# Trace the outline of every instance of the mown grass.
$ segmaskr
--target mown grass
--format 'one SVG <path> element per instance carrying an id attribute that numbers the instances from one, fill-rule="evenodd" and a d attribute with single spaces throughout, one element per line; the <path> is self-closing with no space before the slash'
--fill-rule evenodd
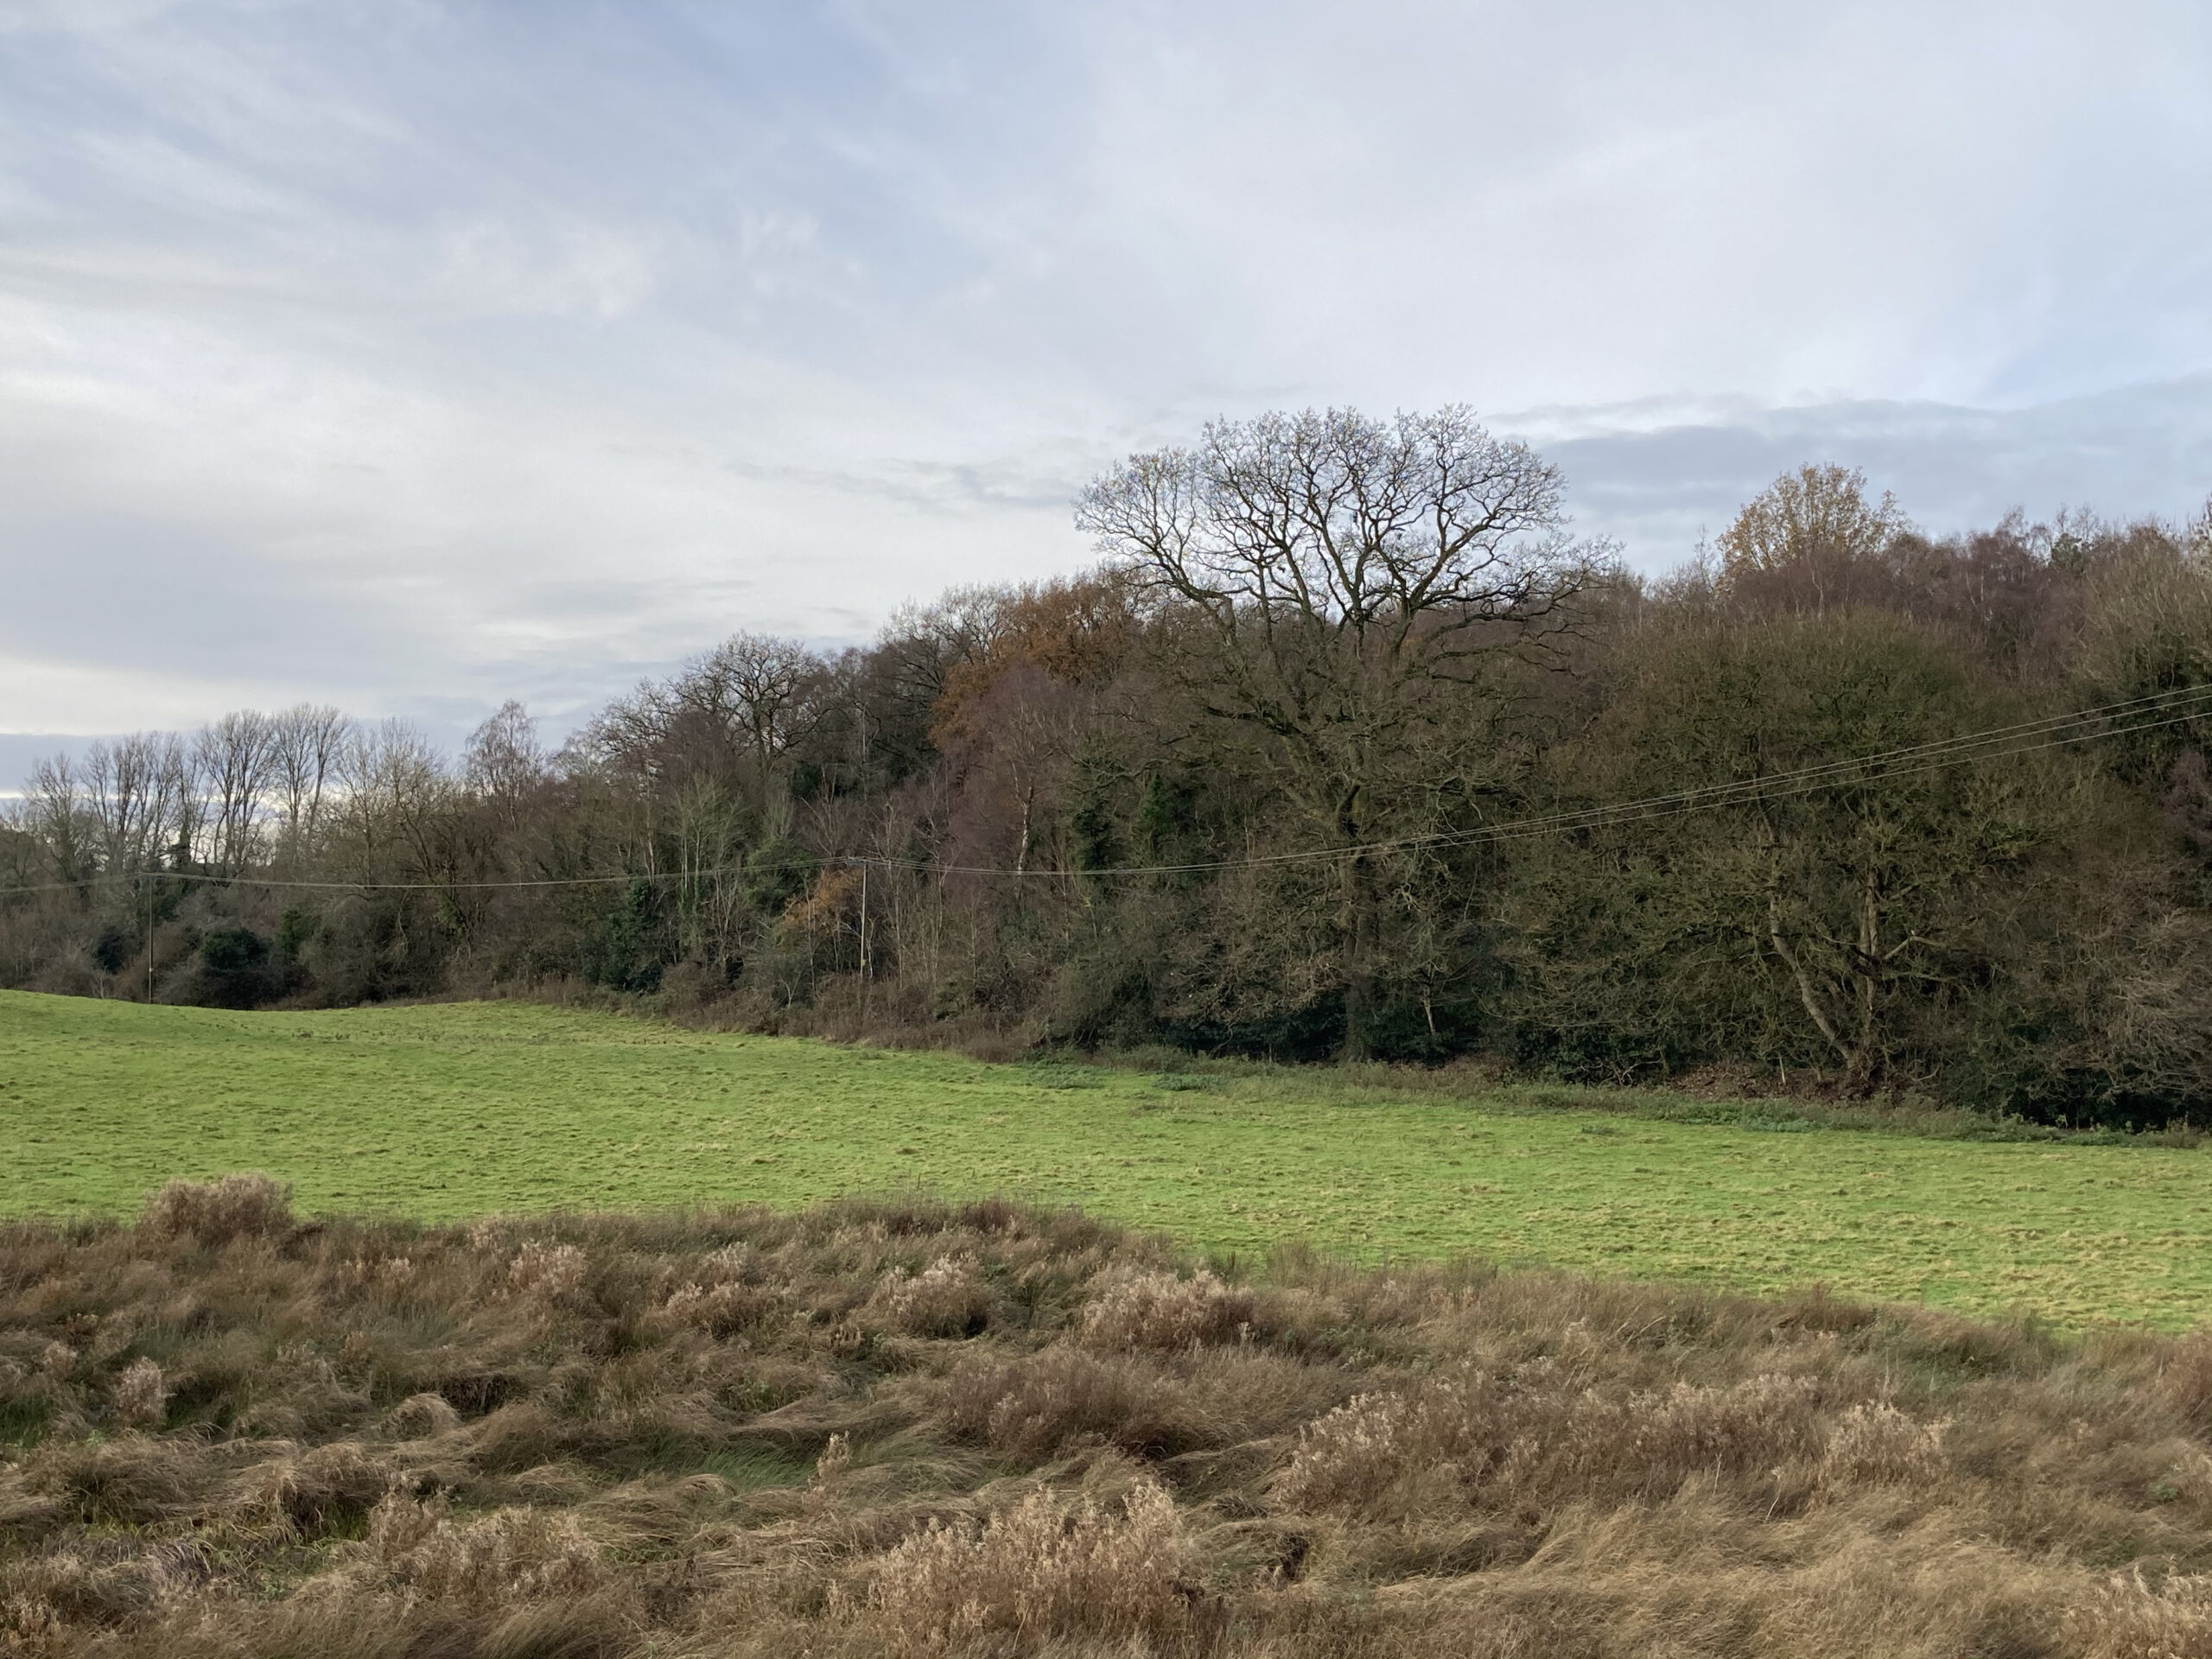
<path id="1" fill-rule="evenodd" d="M 637 1211 L 736 1202 L 791 1207 L 844 1196 L 906 1192 L 1069 1205 L 1213 1252 L 1254 1256 L 1287 1239 L 1365 1261 L 1475 1255 L 1771 1293 L 1807 1284 L 1984 1313 L 2029 1311 L 2067 1325 L 2114 1319 L 2178 1330 L 2212 1319 L 2212 1189 L 2203 1154 L 2174 1147 L 1976 1141 L 1810 1126 L 1781 1116 L 1719 1124 L 1573 1109 L 1605 1097 L 1505 1088 L 1469 1096 L 1320 1071 L 1136 1072 L 1069 1065 L 1000 1066 L 954 1057 L 691 1031 L 611 1015 L 512 1002 L 251 1015 L 0 993 L 0 1123 L 8 1134 L 0 1211 L 12 1215 L 129 1214 L 165 1177 L 263 1168 L 294 1184 L 304 1211 L 405 1216 L 425 1221 L 563 1209 Z"/>

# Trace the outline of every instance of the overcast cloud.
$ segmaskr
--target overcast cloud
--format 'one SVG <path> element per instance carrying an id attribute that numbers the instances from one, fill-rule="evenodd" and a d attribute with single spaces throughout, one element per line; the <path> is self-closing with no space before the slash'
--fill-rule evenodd
<path id="1" fill-rule="evenodd" d="M 0 734 L 108 732 L 310 697 L 458 732 L 511 694 L 563 725 L 604 696 L 744 626 L 838 643 L 866 639 L 903 598 L 1080 565 L 1068 499 L 1089 474 L 1128 448 L 1187 438 L 1208 416 L 1335 402 L 1385 410 L 1463 401 L 1563 464 L 1579 524 L 1653 569 L 1677 562 L 1779 470 L 1808 460 L 1858 463 L 1934 530 L 2083 505 L 2114 516 L 2194 512 L 2212 479 L 2212 6 L 2185 3 L 1348 4 L 491 3 L 0 2 Z"/>

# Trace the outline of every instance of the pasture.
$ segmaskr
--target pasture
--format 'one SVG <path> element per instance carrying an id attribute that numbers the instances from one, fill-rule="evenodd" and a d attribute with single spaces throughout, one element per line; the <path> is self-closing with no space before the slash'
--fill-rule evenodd
<path id="1" fill-rule="evenodd" d="M 1209 1076 L 984 1064 L 963 1058 L 691 1031 L 613 1015 L 511 1002 L 247 1014 L 0 992 L 0 1211 L 14 1216 L 129 1215 L 167 1177 L 262 1169 L 294 1184 L 302 1211 L 447 1220 L 494 1212 L 635 1211 L 755 1202 L 787 1209 L 841 1197 L 918 1193 L 1071 1205 L 1211 1253 L 1251 1259 L 1288 1240 L 1368 1262 L 1468 1255 L 1767 1294 L 1820 1282 L 1849 1296 L 1917 1300 L 1983 1315 L 2029 1312 L 2069 1325 L 2113 1319 L 2179 1330 L 2212 1318 L 2212 1169 L 2204 1153 L 2152 1147 L 1967 1141 L 1816 1128 L 1793 1133 L 1556 1109 L 1543 1092 L 1506 1088 L 1466 1097 L 1253 1067 Z"/>

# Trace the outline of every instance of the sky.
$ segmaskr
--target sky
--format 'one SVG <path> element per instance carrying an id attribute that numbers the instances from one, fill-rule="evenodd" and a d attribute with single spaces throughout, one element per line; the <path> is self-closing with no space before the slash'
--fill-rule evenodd
<path id="1" fill-rule="evenodd" d="M 2069 510 L 2185 518 L 2212 493 L 2212 14 L 2200 0 L 1456 3 L 642 0 L 455 4 L 422 0 L 0 0 L 0 782 L 39 745 L 313 699 L 455 738 L 510 696 L 563 730 L 606 698 L 746 627 L 844 645 L 951 584 L 1037 579 L 1088 562 L 1071 498 L 1123 454 L 1192 439 L 1208 417 L 1345 404 L 1377 413 L 1462 403 L 1561 466 L 1576 525 L 1648 571 L 1676 564 L 1778 473 L 1808 461 L 1860 466 L 1930 531 Z"/>

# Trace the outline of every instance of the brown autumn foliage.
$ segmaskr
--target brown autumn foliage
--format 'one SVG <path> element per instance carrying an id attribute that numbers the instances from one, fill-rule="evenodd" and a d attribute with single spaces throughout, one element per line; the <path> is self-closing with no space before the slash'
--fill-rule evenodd
<path id="1" fill-rule="evenodd" d="M 0 1653 L 46 1656 L 2070 1656 L 2136 1659 L 2212 1653 L 2212 1343 L 2112 1330 L 2076 1336 L 1806 1294 L 1775 1301 L 1464 1263 L 1376 1273 L 1285 1254 L 1258 1274 L 1196 1264 L 1074 1213 L 875 1205 L 431 1226 L 293 1219 L 264 1204 L 256 1225 L 195 1230 L 163 1218 L 230 1212 L 214 1191 L 171 1187 L 140 1224 L 16 1224 L 0 1232 Z"/>

